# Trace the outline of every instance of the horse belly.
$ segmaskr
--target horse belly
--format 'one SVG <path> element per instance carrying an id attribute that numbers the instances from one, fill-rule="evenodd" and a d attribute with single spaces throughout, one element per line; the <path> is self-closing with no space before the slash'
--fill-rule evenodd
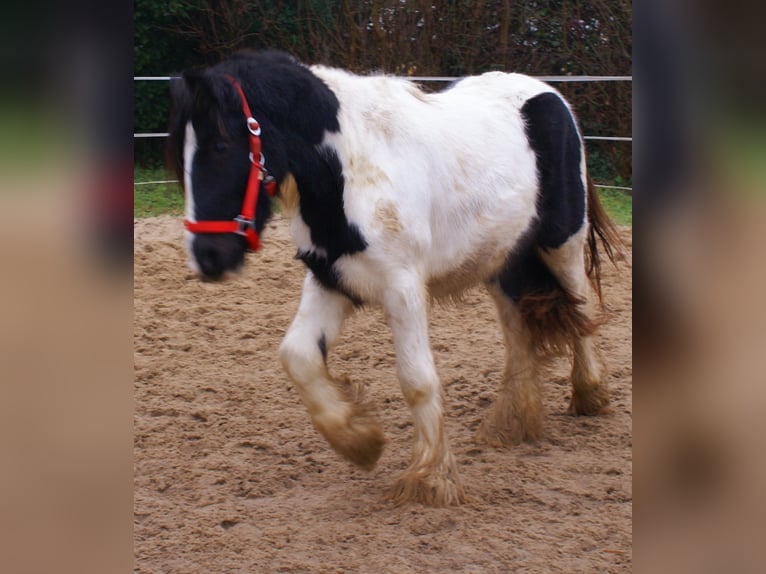
<path id="1" fill-rule="evenodd" d="M 477 188 L 483 191 L 484 198 L 479 197 L 483 192 L 475 193 L 469 202 L 438 213 L 431 222 L 432 238 L 428 256 L 428 284 L 431 294 L 437 298 L 457 295 L 465 289 L 488 280 L 498 273 L 536 216 L 536 183 L 532 164 L 528 180 L 517 181 L 504 190 L 488 185 Z M 517 176 L 524 172 L 520 169 Z"/>
<path id="2" fill-rule="evenodd" d="M 434 298 L 440 298 L 457 297 L 466 290 L 490 279 L 498 273 L 504 264 L 513 248 L 514 241 L 500 243 L 489 242 L 477 248 L 457 264 L 438 271 L 430 276 L 427 285 L 429 293 Z"/>

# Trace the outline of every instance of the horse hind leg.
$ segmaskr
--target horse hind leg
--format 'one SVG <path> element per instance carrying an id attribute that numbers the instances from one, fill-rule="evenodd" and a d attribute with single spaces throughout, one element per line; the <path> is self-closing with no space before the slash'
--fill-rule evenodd
<path id="1" fill-rule="evenodd" d="M 597 349 L 595 332 L 599 323 L 595 303 L 595 295 L 586 271 L 585 258 L 585 235 L 587 225 L 559 247 L 539 250 L 541 260 L 556 278 L 569 303 L 571 319 L 566 326 L 573 353 L 571 380 L 573 390 L 569 408 L 570 413 L 576 415 L 596 415 L 608 411 L 609 395 L 604 379 L 604 368 Z"/>
<path id="2" fill-rule="evenodd" d="M 512 445 L 541 438 L 543 434 L 544 412 L 540 378 L 548 358 L 562 351 L 569 343 L 572 304 L 552 273 L 542 261 L 533 243 L 529 241 L 516 253 L 511 256 L 496 278 L 486 285 L 495 303 L 503 332 L 506 354 L 502 385 L 496 400 L 478 432 L 477 440 L 495 445 Z"/>
<path id="3" fill-rule="evenodd" d="M 585 270 L 583 244 L 585 235 L 583 231 L 575 234 L 557 248 L 542 249 L 531 244 L 512 257 L 497 277 L 486 286 L 497 307 L 505 341 L 506 361 L 501 390 L 495 403 L 479 430 L 477 439 L 493 444 L 510 445 L 539 438 L 543 435 L 543 407 L 540 384 L 542 368 L 551 357 L 563 355 L 571 348 L 574 356 L 571 378 L 573 390 L 569 411 L 575 414 L 593 415 L 605 411 L 609 401 L 608 393 L 603 381 L 603 371 L 593 335 L 598 325 L 594 308 L 592 290 Z"/>
<path id="4" fill-rule="evenodd" d="M 539 379 L 540 359 L 534 348 L 533 338 L 524 319 L 519 305 L 498 280 L 486 285 L 496 305 L 504 336 L 506 356 L 502 385 L 498 395 L 477 433 L 477 440 L 495 446 L 507 446 L 517 444 L 523 441 L 534 441 L 542 436 L 544 412 Z"/>
<path id="5" fill-rule="evenodd" d="M 539 219 L 526 252 L 532 281 L 510 277 L 509 282 L 521 282 L 521 289 L 517 289 L 518 304 L 532 335 L 536 349 L 543 352 L 572 349 L 574 355 L 572 375 L 573 394 L 569 409 L 576 414 L 597 414 L 606 408 L 608 397 L 593 336 L 597 327 L 592 291 L 585 263 L 586 246 L 596 266 L 592 268 L 594 280 L 598 281 L 598 256 L 593 231 L 604 239 L 608 254 L 612 254 L 607 239 L 614 237 L 613 230 L 598 201 L 598 197 L 586 174 L 585 152 L 572 112 L 559 96 L 551 93 L 543 93 L 528 100 L 522 108 L 527 136 L 536 156 L 540 187 L 538 201 Z M 517 272 L 526 273 L 529 269 L 523 268 Z"/>

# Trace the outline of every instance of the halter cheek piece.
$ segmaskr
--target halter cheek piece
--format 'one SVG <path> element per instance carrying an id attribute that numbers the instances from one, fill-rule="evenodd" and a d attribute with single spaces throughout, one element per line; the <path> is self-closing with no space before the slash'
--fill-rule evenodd
<path id="1" fill-rule="evenodd" d="M 194 233 L 236 233 L 245 237 L 251 250 L 256 252 L 260 247 L 259 236 L 255 228 L 255 211 L 261 186 L 272 197 L 275 192 L 275 179 L 269 175 L 265 167 L 265 160 L 261 150 L 261 129 L 259 124 L 252 115 L 244 93 L 240 85 L 232 76 L 224 76 L 231 81 L 238 92 L 242 101 L 242 106 L 246 119 L 246 123 L 249 134 L 249 144 L 250 150 L 249 157 L 251 164 L 244 201 L 240 215 L 229 221 L 194 221 L 185 220 L 184 224 L 187 230 Z"/>

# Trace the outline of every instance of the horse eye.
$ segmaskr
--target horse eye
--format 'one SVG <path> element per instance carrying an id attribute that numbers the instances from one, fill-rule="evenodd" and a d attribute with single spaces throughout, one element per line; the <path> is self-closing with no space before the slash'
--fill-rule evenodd
<path id="1" fill-rule="evenodd" d="M 227 151 L 229 147 L 227 143 L 223 142 L 217 142 L 215 145 L 215 151 L 221 153 Z"/>

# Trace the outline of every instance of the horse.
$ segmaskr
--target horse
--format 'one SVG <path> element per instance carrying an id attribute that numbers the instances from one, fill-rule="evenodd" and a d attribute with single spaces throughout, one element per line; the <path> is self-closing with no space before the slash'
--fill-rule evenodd
<path id="1" fill-rule="evenodd" d="M 183 184 L 185 199 L 185 242 L 191 268 L 207 281 L 226 277 L 242 269 L 247 251 L 257 251 L 276 194 L 290 220 L 290 235 L 306 271 L 298 310 L 279 347 L 279 359 L 317 429 L 336 452 L 365 470 L 374 467 L 386 442 L 379 423 L 348 382 L 341 382 L 328 373 L 327 358 L 347 318 L 363 306 L 381 306 L 393 336 L 398 380 L 412 417 L 414 434 L 411 462 L 388 494 L 393 503 L 418 502 L 432 506 L 460 505 L 467 499 L 444 427 L 445 398 L 429 344 L 428 315 L 432 300 L 455 298 L 471 286 L 484 286 L 496 305 L 505 345 L 505 367 L 498 396 L 478 430 L 476 439 L 492 445 L 507 446 L 543 437 L 543 405 L 539 378 L 545 359 L 565 352 L 572 356 L 570 413 L 593 416 L 608 410 L 609 395 L 595 337 L 602 319 L 599 242 L 612 261 L 620 238 L 601 205 L 587 172 L 583 140 L 571 106 L 552 86 L 522 74 L 494 72 L 462 78 L 442 91 L 427 93 L 411 81 L 382 74 L 362 75 L 323 65 L 306 65 L 284 52 L 244 50 L 210 67 L 190 69 L 172 81 L 168 157 Z"/>

